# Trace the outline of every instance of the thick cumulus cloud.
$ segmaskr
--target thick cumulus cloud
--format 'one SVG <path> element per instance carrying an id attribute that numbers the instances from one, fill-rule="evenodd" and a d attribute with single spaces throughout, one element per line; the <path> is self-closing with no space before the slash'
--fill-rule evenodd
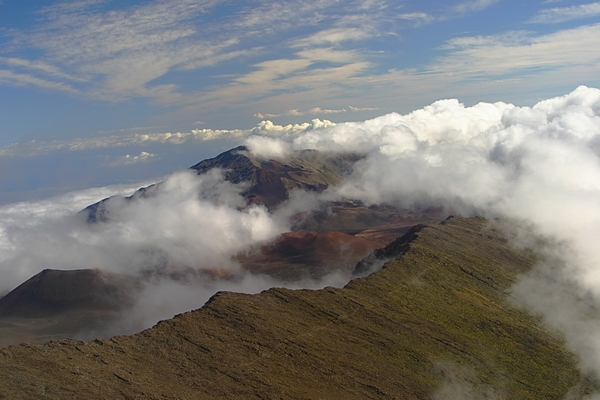
<path id="1" fill-rule="evenodd" d="M 406 115 L 391 114 L 359 123 L 347 123 L 305 133 L 278 145 L 283 148 L 328 150 L 336 152 L 363 152 L 367 157 L 357 165 L 352 176 L 339 186 L 329 190 L 331 196 L 359 199 L 369 204 L 387 202 L 406 206 L 426 206 L 447 207 L 462 215 L 480 215 L 508 220 L 517 245 L 533 245 L 532 236 L 543 238 L 544 248 L 537 242 L 535 246 L 541 255 L 540 265 L 514 288 L 515 295 L 534 311 L 543 315 L 548 323 L 563 332 L 572 348 L 579 354 L 584 368 L 600 372 L 600 320 L 597 310 L 600 305 L 600 174 L 600 89 L 580 87 L 567 95 L 542 101 L 531 107 L 520 107 L 503 103 L 481 103 L 467 108 L 455 100 L 443 100 Z"/>

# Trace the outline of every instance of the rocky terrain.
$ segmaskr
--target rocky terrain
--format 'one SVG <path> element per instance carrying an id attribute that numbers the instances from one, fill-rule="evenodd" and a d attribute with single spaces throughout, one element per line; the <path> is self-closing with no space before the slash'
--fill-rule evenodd
<path id="1" fill-rule="evenodd" d="M 182 314 L 138 334 L 88 342 L 63 340 L 42 345 L 26 344 L 0 349 L 0 397 L 48 399 L 83 398 L 284 398 L 297 399 L 320 398 L 482 398 L 545 399 L 582 398 L 599 386 L 593 378 L 579 373 L 573 354 L 566 350 L 560 336 L 548 330 L 536 319 L 520 308 L 518 300 L 511 297 L 507 290 L 519 274 L 528 270 L 535 260 L 531 253 L 512 248 L 504 237 L 483 219 L 453 218 L 441 224 L 418 227 L 384 251 L 383 256 L 400 255 L 385 264 L 384 268 L 364 278 L 355 279 L 342 289 L 304 290 L 272 289 L 253 296 L 220 291 L 201 309 Z"/>

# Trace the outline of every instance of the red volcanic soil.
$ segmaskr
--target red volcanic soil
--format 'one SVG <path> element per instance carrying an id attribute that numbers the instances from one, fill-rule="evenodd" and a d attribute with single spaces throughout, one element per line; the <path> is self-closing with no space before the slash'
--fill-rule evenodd
<path id="1" fill-rule="evenodd" d="M 439 209 L 403 210 L 390 205 L 366 206 L 360 202 L 348 200 L 346 201 L 330 203 L 327 207 L 317 211 L 296 215 L 293 228 L 319 232 L 340 231 L 357 237 L 361 237 L 378 243 L 378 247 L 384 247 L 406 232 L 412 227 L 419 224 L 437 223 L 445 219 L 448 215 L 452 214 L 451 210 Z"/>
<path id="2" fill-rule="evenodd" d="M 356 263 L 368 255 L 375 249 L 380 247 L 380 243 L 363 238 L 350 235 L 337 231 L 319 233 L 312 231 L 300 230 L 282 234 L 274 241 L 261 247 L 258 251 L 242 256 L 238 259 L 245 269 L 255 273 L 266 274 L 282 279 L 296 279 L 304 277 L 319 278 L 335 270 L 340 270 L 346 272 L 351 272 Z"/>

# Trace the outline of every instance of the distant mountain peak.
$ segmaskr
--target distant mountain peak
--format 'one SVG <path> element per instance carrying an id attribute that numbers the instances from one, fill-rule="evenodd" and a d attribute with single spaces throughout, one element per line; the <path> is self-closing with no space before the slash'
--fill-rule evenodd
<path id="1" fill-rule="evenodd" d="M 215 168 L 223 169 L 226 180 L 233 183 L 248 182 L 250 186 L 243 194 L 250 203 L 259 202 L 270 208 L 276 206 L 288 198 L 289 191 L 293 189 L 300 189 L 312 191 L 324 191 L 327 187 L 340 183 L 343 177 L 351 172 L 353 164 L 362 157 L 355 154 L 324 154 L 314 150 L 299 151 L 284 159 L 267 158 L 254 155 L 244 146 L 239 146 L 210 159 L 205 160 L 191 167 L 199 173 L 203 174 Z"/>
<path id="2" fill-rule="evenodd" d="M 244 146 L 239 146 L 222 153 L 213 158 L 204 160 L 189 168 L 201 175 L 216 168 L 222 170 L 226 181 L 236 184 L 245 182 L 249 186 L 242 194 L 247 200 L 248 204 L 264 204 L 267 208 L 272 209 L 288 198 L 290 190 L 297 189 L 320 192 L 333 185 L 339 184 L 343 178 L 351 173 L 354 163 L 364 156 L 356 154 L 344 154 L 322 153 L 315 150 L 305 150 L 296 152 L 284 159 L 267 158 L 255 155 Z M 84 208 L 81 212 L 90 223 L 110 220 L 106 206 L 111 197 Z M 140 189 L 125 200 L 134 200 L 140 197 L 152 196 L 150 189 L 160 189 L 160 182 Z"/>

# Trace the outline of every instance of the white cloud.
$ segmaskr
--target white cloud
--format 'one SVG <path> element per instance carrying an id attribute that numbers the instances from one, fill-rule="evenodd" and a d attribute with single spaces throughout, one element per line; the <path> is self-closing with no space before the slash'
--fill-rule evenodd
<path id="1" fill-rule="evenodd" d="M 411 13 L 402 13 L 397 16 L 401 19 L 419 23 L 423 24 L 424 23 L 429 23 L 434 21 L 435 19 L 436 18 L 431 15 L 423 12 L 415 12 Z"/>
<path id="2" fill-rule="evenodd" d="M 375 111 L 379 109 L 380 108 L 366 107 L 356 107 L 350 106 L 348 107 L 351 111 L 355 112 L 368 111 Z"/>
<path id="3" fill-rule="evenodd" d="M 134 164 L 146 162 L 150 161 L 153 157 L 154 159 L 158 155 L 143 151 L 139 155 L 133 156 L 127 154 L 114 161 L 110 163 L 111 166 L 116 167 Z"/>
<path id="4" fill-rule="evenodd" d="M 54 90 L 73 94 L 77 94 L 79 92 L 68 84 L 57 82 L 42 78 L 37 77 L 33 75 L 22 73 L 17 73 L 13 71 L 0 69 L 0 84 L 7 84 L 15 86 L 36 86 L 41 88 Z"/>
<path id="5" fill-rule="evenodd" d="M 0 264 L 14 256 L 14 251 L 18 251 L 18 244 L 12 242 L 9 235 L 13 227 L 35 230 L 37 227 L 65 217 L 71 216 L 87 206 L 109 196 L 116 195 L 128 196 L 139 187 L 147 185 L 149 183 L 139 183 L 135 185 L 115 185 L 83 190 L 36 202 L 22 202 L 0 206 Z M 37 266 L 31 269 L 5 268 L 0 269 L 0 274 L 4 283 L 0 288 L 0 292 L 8 290 L 27 279 L 38 270 Z"/>
<path id="6" fill-rule="evenodd" d="M 564 96 L 542 101 L 531 107 L 519 107 L 503 103 L 480 103 L 468 108 L 454 100 L 442 100 L 406 115 L 390 114 L 363 122 L 344 123 L 325 129 L 308 131 L 298 136 L 278 138 L 280 145 L 298 149 L 318 149 L 322 151 L 363 152 L 367 157 L 355 169 L 354 174 L 339 187 L 328 190 L 330 198 L 358 198 L 367 203 L 389 203 L 409 207 L 447 207 L 462 215 L 481 215 L 510 221 L 507 228 L 515 235 L 515 245 L 526 246 L 528 237 L 542 234 L 550 245 L 542 250 L 536 270 L 515 286 L 513 295 L 537 313 L 541 313 L 547 322 L 565 334 L 568 344 L 579 356 L 585 370 L 600 371 L 599 318 L 587 308 L 600 306 L 600 254 L 596 240 L 600 235 L 600 97 L 600 90 L 583 86 Z M 529 232 L 519 232 L 521 226 L 529 227 Z"/>
<path id="7" fill-rule="evenodd" d="M 573 6 L 552 8 L 541 10 L 528 21 L 531 23 L 547 23 L 545 24 L 557 23 L 586 18 L 591 18 L 600 15 L 600 2 L 593 2 L 595 3 L 582 4 Z"/>
<path id="8" fill-rule="evenodd" d="M 0 274 L 21 277 L 37 273 L 39 267 L 61 269 L 96 268 L 134 275 L 144 270 L 178 268 L 183 269 L 187 268 L 215 270 L 222 268 L 236 271 L 237 267 L 231 256 L 253 244 L 264 241 L 283 231 L 286 227 L 273 219 L 264 208 L 255 206 L 239 211 L 246 202 L 238 195 L 242 188 L 223 181 L 220 171 L 198 177 L 191 170 L 172 175 L 162 182 L 159 188 L 155 187 L 154 196 L 139 199 L 135 202 L 128 202 L 117 198 L 107 202 L 107 211 L 115 222 L 90 226 L 82 219 L 58 213 L 51 217 L 46 210 L 41 218 L 34 219 L 35 224 L 22 223 L 26 212 L 22 212 L 20 218 L 2 219 L 4 234 L 2 248 L 7 250 L 0 263 Z M 6 290 L 18 282 L 3 278 L 2 289 Z M 43 205 L 31 205 L 34 209 Z M 13 205 L 1 209 L 13 209 Z"/>
<path id="9" fill-rule="evenodd" d="M 316 114 L 333 114 L 344 113 L 348 111 L 347 109 L 324 109 L 319 107 L 315 107 L 310 110 L 311 113 Z"/>
<path id="10" fill-rule="evenodd" d="M 268 120 L 262 121 L 248 133 L 253 135 L 270 136 L 275 137 L 286 136 L 290 137 L 297 136 L 308 131 L 323 128 L 336 126 L 336 124 L 327 120 L 313 119 L 310 123 L 306 122 L 301 124 L 289 124 L 284 126 L 275 124 Z"/>
<path id="11" fill-rule="evenodd" d="M 262 113 L 260 112 L 254 114 L 254 117 L 261 119 L 266 119 L 279 117 L 280 116 L 285 114 Z M 292 112 L 297 112 L 297 110 L 289 110 Z"/>
<path id="12" fill-rule="evenodd" d="M 62 71 L 57 67 L 53 65 L 47 64 L 41 61 L 33 61 L 25 59 L 19 58 L 10 58 L 0 57 L 0 62 L 11 66 L 22 67 L 26 69 L 34 70 L 43 72 L 45 74 L 74 81 L 85 81 L 85 79 L 70 75 Z"/>
<path id="13" fill-rule="evenodd" d="M 501 0 L 467 0 L 469 1 L 464 1 L 454 6 L 453 9 L 456 13 L 463 14 L 473 12 L 478 12 L 483 10 L 491 6 L 500 1 Z"/>
<path id="14" fill-rule="evenodd" d="M 259 156 L 269 159 L 275 159 L 279 160 L 283 159 L 291 153 L 290 146 L 286 143 L 275 138 L 263 136 L 252 136 L 245 140 L 245 144 L 252 153 Z"/>
<path id="15" fill-rule="evenodd" d="M 570 67 L 576 64 L 596 64 L 600 62 L 600 30 L 600 25 L 589 25 L 536 37 L 523 37 L 523 33 L 517 33 L 513 35 L 505 35 L 501 37 L 467 38 L 453 40 L 448 44 L 456 46 L 461 45 L 459 49 L 440 59 L 438 63 L 428 68 L 428 72 L 442 73 L 449 70 L 458 75 L 467 75 L 480 74 L 499 75 L 534 68 L 561 68 Z"/>
<path id="16" fill-rule="evenodd" d="M 359 28 L 353 27 L 341 27 L 339 28 L 333 28 L 320 31 L 306 38 L 295 40 L 292 44 L 293 47 L 307 47 L 339 44 L 348 41 L 357 41 L 366 39 L 373 36 L 373 32 L 369 32 Z"/>

